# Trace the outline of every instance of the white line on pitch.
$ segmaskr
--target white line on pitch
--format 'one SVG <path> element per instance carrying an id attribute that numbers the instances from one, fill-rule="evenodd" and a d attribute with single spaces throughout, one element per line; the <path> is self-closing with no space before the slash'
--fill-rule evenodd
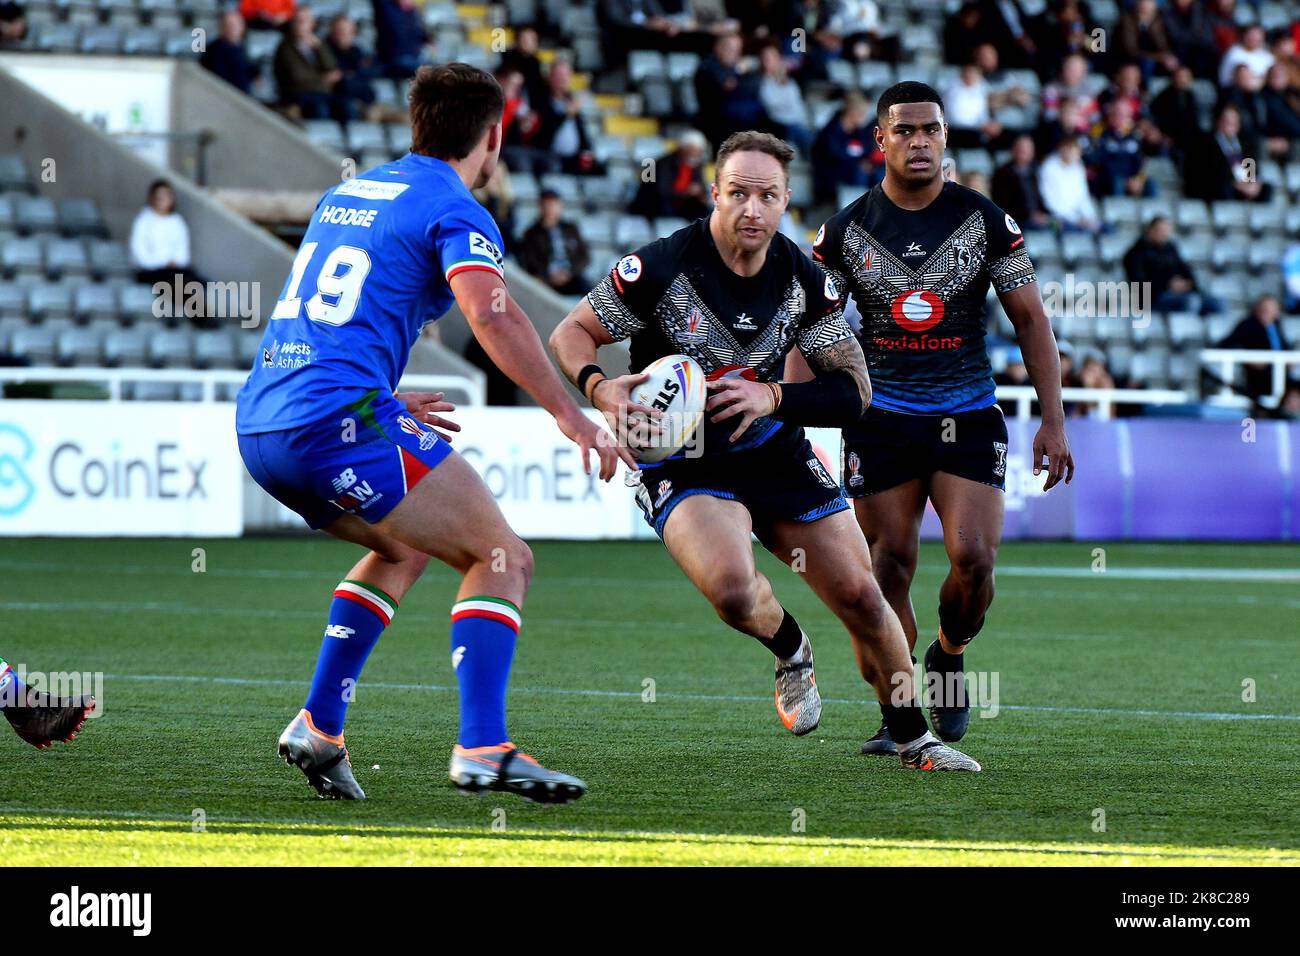
<path id="1" fill-rule="evenodd" d="M 1068 714 L 1179 718 L 1215 721 L 1267 720 L 1300 721 L 1300 714 L 1252 714 L 1224 712 L 1168 711 L 1145 709 L 1099 708 L 1034 705 L 1004 705 L 998 707 L 1002 710 Z M 126 680 L 167 683 L 205 683 L 240 686 L 278 686 L 305 687 L 307 681 L 265 678 L 212 677 L 197 675 L 107 674 L 104 680 Z M 552 688 L 510 687 L 512 693 L 563 696 L 621 698 L 641 698 L 642 691 Z M 657 698 L 672 700 L 739 703 L 744 702 L 770 702 L 771 696 L 749 695 L 725 695 L 667 692 L 657 692 Z M 447 685 L 362 681 L 358 686 L 372 689 L 456 692 L 458 687 Z M 877 705 L 875 700 L 825 697 L 823 701 L 840 704 Z"/>

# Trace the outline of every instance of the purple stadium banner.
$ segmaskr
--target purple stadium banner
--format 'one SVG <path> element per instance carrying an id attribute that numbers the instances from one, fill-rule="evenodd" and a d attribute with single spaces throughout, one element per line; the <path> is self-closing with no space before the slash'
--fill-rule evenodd
<path id="1" fill-rule="evenodd" d="M 1034 478 L 1030 469 L 1031 443 L 1039 422 L 1008 419 L 1009 434 L 1005 535 L 1006 539 L 1069 538 L 1084 540 L 1129 539 L 1300 540 L 1300 424 L 1274 421 L 1213 422 L 1159 417 L 1110 420 L 1070 419 L 1067 428 L 1078 471 L 1071 486 L 1059 485 L 1048 494 L 1041 492 L 1042 477 Z M 932 509 L 927 509 L 922 531 L 926 538 L 940 538 L 940 526 Z"/>

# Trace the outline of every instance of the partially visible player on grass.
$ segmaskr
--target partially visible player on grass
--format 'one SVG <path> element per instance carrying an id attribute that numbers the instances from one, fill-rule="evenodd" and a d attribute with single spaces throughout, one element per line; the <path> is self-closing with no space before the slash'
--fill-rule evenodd
<path id="1" fill-rule="evenodd" d="M 39 749 L 50 748 L 54 742 L 72 742 L 96 707 L 96 699 L 90 695 L 67 698 L 57 698 L 46 692 L 29 688 L 5 660 L 0 659 L 0 708 L 10 725 L 20 738 Z"/>
<path id="2" fill-rule="evenodd" d="M 623 258 L 554 331 L 550 343 L 563 371 L 623 435 L 636 374 L 610 379 L 595 365 L 598 347 L 630 336 L 633 368 L 681 352 L 698 362 L 710 380 L 701 456 L 680 453 L 639 472 L 638 504 L 676 562 L 729 626 L 758 640 L 774 656 L 777 712 L 787 729 L 800 736 L 817 727 L 821 713 L 810 640 L 776 597 L 771 582 L 755 567 L 751 531 L 772 554 L 795 567 L 850 633 L 862 676 L 873 686 L 886 723 L 899 741 L 903 766 L 923 770 L 980 770 L 979 763 L 931 737 L 914 692 L 912 667 L 901 626 L 873 578 L 868 550 L 836 482 L 817 458 L 804 434 L 803 425 L 852 425 L 870 402 L 870 387 L 862 351 L 845 321 L 837 287 L 777 228 L 790 200 L 789 167 L 794 150 L 772 135 L 750 131 L 734 134 L 718 150 L 712 214 Z M 797 348 L 816 374 L 812 382 L 780 384 L 785 355 Z"/>
<path id="3" fill-rule="evenodd" d="M 344 715 L 365 661 L 431 556 L 464 575 L 451 615 L 450 642 L 460 693 L 460 730 L 448 773 L 461 790 L 503 789 L 542 802 L 568 802 L 587 790 L 582 780 L 546 769 L 511 744 L 506 729 L 506 687 L 534 560 L 528 547 L 510 530 L 489 490 L 475 472 L 430 425 L 449 425 L 435 413 L 451 409 L 438 395 L 395 395 L 396 386 L 421 328 L 458 302 L 476 336 L 496 365 L 554 416 L 561 431 L 579 447 L 585 469 L 596 451 L 601 479 L 613 477 L 620 455 L 631 465 L 631 456 L 579 410 L 556 375 L 530 321 L 506 290 L 499 228 L 469 191 L 487 182 L 498 162 L 504 98 L 498 82 L 483 70 L 457 63 L 421 69 L 411 84 L 412 152 L 329 190 L 317 206 L 238 403 L 237 428 L 243 460 L 258 484 L 316 528 L 369 549 L 335 590 L 307 703 L 280 737 L 279 750 L 325 798 L 363 799 L 364 795 L 351 770 L 343 735 Z"/>
<path id="4" fill-rule="evenodd" d="M 1045 312 L 1020 225 L 981 194 L 942 177 L 947 130 L 941 98 L 926 84 L 905 81 L 886 90 L 879 98 L 876 143 L 887 159 L 885 180 L 829 219 L 818 233 L 813 255 L 855 300 L 863 320 L 859 337 L 874 384 L 875 404 L 862 421 L 843 431 L 843 483 L 870 546 L 875 572 L 914 649 L 918 629 L 909 591 L 918 560 L 920 526 L 928 497 L 940 518 L 950 568 L 938 594 L 939 633 L 924 655 L 933 724 L 944 741 L 960 741 L 969 726 L 970 705 L 964 685 L 965 650 L 981 629 L 993 597 L 993 566 L 1001 535 L 1008 433 L 999 407 L 984 339 L 984 306 L 991 285 L 1012 322 L 1042 409 L 1042 421 L 1032 447 L 1033 474 L 1047 473 L 1044 490 L 1073 479 L 1074 465 L 1065 431 L 1057 344 Z M 884 724 L 862 748 L 866 754 L 894 754 L 896 740 Z M 808 375 L 793 355 L 787 373 L 795 379 Z"/>

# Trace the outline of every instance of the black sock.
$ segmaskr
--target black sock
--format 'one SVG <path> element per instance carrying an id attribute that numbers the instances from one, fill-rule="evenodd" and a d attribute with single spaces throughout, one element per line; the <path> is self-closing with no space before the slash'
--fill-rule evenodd
<path id="1" fill-rule="evenodd" d="M 941 643 L 937 642 L 930 657 L 930 669 L 941 674 L 959 673 L 964 671 L 964 655 L 954 655 L 945 651 Z"/>
<path id="2" fill-rule="evenodd" d="M 797 653 L 801 645 L 803 635 L 801 629 L 793 617 L 785 610 L 783 619 L 776 632 L 771 638 L 759 639 L 775 656 L 784 659 L 792 657 Z"/>
<path id="3" fill-rule="evenodd" d="M 909 706 L 881 703 L 880 706 L 884 723 L 889 731 L 891 739 L 897 744 L 905 744 L 910 743 L 928 734 L 928 727 L 921 708 L 915 703 Z"/>

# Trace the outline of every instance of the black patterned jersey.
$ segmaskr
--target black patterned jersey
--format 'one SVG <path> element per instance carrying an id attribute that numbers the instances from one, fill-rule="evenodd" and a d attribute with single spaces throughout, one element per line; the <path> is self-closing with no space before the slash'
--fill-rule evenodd
<path id="1" fill-rule="evenodd" d="M 859 337 L 871 375 L 874 405 L 887 410 L 916 414 L 945 414 L 984 408 L 995 403 L 994 384 L 985 344 L 985 302 L 990 285 L 1000 295 L 1036 280 L 1018 224 L 981 193 L 948 181 L 934 201 L 921 210 L 906 210 L 894 204 L 879 185 L 830 218 L 819 231 L 812 253 L 847 296 L 851 294 L 863 319 Z"/>
<path id="2" fill-rule="evenodd" d="M 586 298 L 615 342 L 630 337 L 631 366 L 635 371 L 666 355 L 685 354 L 699 363 L 709 380 L 736 375 L 759 381 L 780 380 L 786 354 L 796 346 L 806 356 L 854 335 L 844 319 L 839 291 L 820 266 L 808 259 L 790 239 L 778 234 L 772 239 L 763 268 L 751 278 L 736 274 L 720 257 L 705 217 L 622 258 Z M 800 430 L 767 417 L 753 423 L 735 444 L 725 440 L 737 423 L 730 420 L 714 426 L 706 421 L 703 454 L 752 448 L 784 433 L 791 438 Z"/>

